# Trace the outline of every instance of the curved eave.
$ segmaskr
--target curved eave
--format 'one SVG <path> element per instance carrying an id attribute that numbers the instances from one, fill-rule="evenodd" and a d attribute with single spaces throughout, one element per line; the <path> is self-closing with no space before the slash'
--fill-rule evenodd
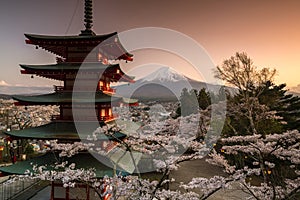
<path id="1" fill-rule="evenodd" d="M 100 162 L 99 160 L 105 161 L 107 163 L 111 163 L 108 159 L 104 157 L 98 158 L 97 159 L 90 154 L 86 152 L 82 152 L 82 153 L 77 154 L 69 158 L 65 158 L 65 159 L 69 164 L 74 163 L 76 168 L 74 169 L 86 169 L 86 170 L 94 168 L 95 169 L 96 177 L 98 178 L 102 178 L 106 176 L 112 177 L 114 174 L 114 170 Z M 2 173 L 10 175 L 11 174 L 23 175 L 24 174 L 26 170 L 28 170 L 32 171 L 33 166 L 32 164 L 40 166 L 47 166 L 46 170 L 55 170 L 53 166 L 57 163 L 59 156 L 57 154 L 50 152 L 49 152 L 41 156 L 37 157 L 36 157 L 26 161 L 18 162 L 15 164 L 9 166 L 1 167 L 0 170 Z M 128 173 L 122 172 L 121 171 L 122 175 L 128 175 Z"/>
<path id="2" fill-rule="evenodd" d="M 125 74 L 124 75 L 120 77 L 119 81 L 133 83 L 135 83 L 134 77 L 135 78 L 134 76 L 130 76 Z"/>
<path id="3" fill-rule="evenodd" d="M 116 69 L 111 70 L 107 70 L 106 73 L 107 71 L 107 75 L 111 80 L 112 81 L 117 82 L 119 81 L 132 83 L 136 82 L 134 80 L 135 77 L 134 76 L 130 76 L 125 73 L 121 68 L 119 65 L 115 67 L 119 70 L 119 73 L 116 73 L 116 71 L 112 71 Z"/>
<path id="4" fill-rule="evenodd" d="M 130 106 L 138 106 L 139 104 L 138 99 L 136 99 L 126 98 L 118 95 L 114 95 L 117 96 L 115 97 L 122 98 L 122 103 Z"/>
<path id="5" fill-rule="evenodd" d="M 63 36 L 47 35 L 43 35 L 24 33 L 25 37 L 32 41 L 51 42 L 55 42 L 59 41 L 63 42 L 76 41 L 84 41 L 88 40 L 95 41 L 102 41 L 107 39 L 115 35 L 117 35 L 117 32 L 113 32 L 111 33 L 100 35 L 70 35 L 66 36 L 62 35 Z"/>
<path id="6" fill-rule="evenodd" d="M 38 72 L 50 71 L 57 72 L 55 71 L 62 72 L 69 72 L 78 71 L 79 69 L 85 71 L 90 71 L 101 72 L 105 70 L 113 70 L 117 68 L 119 68 L 119 64 L 111 65 L 105 65 L 100 62 L 95 62 L 97 63 L 59 63 L 55 64 L 37 65 L 30 65 L 20 64 L 20 67 L 27 71 Z"/>
<path id="7" fill-rule="evenodd" d="M 116 82 L 121 81 L 133 83 L 135 82 L 133 76 L 129 76 L 124 73 L 120 67 L 119 64 L 109 65 L 104 65 L 101 63 L 87 63 L 83 64 L 79 63 L 59 63 L 59 64 L 37 65 L 30 65 L 20 64 L 20 67 L 24 70 L 20 70 L 22 74 L 33 74 L 39 76 L 57 80 L 64 80 L 66 74 L 73 74 L 78 73 L 78 69 L 79 70 L 84 73 L 95 73 L 102 74 L 102 76 L 110 78 L 111 82 Z M 121 71 L 117 74 L 116 72 L 117 70 Z"/>
<path id="8" fill-rule="evenodd" d="M 51 105 L 72 104 L 72 103 L 85 104 L 90 104 L 96 103 L 94 104 L 103 103 L 108 103 L 117 102 L 122 100 L 121 97 L 116 97 L 109 94 L 107 94 L 100 92 L 95 93 L 93 92 L 82 92 L 78 93 L 66 92 L 57 92 L 55 93 L 47 94 L 32 96 L 26 96 L 16 95 L 12 97 L 14 100 L 18 101 L 17 105 L 46 105 L 44 104 Z"/>
<path id="9" fill-rule="evenodd" d="M 26 39 L 27 37 L 26 43 L 38 46 L 48 51 L 64 58 L 68 57 L 67 56 L 67 46 L 81 46 L 86 45 L 94 47 L 99 46 L 105 53 L 107 58 L 113 60 L 122 59 L 128 61 L 132 61 L 133 55 L 127 52 L 121 43 L 118 37 L 117 32 L 107 34 L 103 35 L 87 35 L 65 36 L 53 36 L 43 35 L 29 34 L 25 34 Z"/>
<path id="10" fill-rule="evenodd" d="M 136 99 L 124 98 L 123 96 L 122 100 L 123 98 L 123 103 L 124 103 L 130 106 L 138 106 L 139 104 L 138 100 Z"/>
<path id="11" fill-rule="evenodd" d="M 119 60 L 133 61 L 133 55 L 129 53 L 126 53 L 118 57 Z"/>
<path id="12" fill-rule="evenodd" d="M 11 137 L 16 138 L 36 139 L 47 140 L 52 140 L 56 139 L 65 141 L 74 140 L 72 141 L 86 140 L 88 136 L 91 136 L 94 131 L 100 126 L 98 122 L 76 122 L 76 126 L 73 122 L 50 122 L 50 123 L 36 127 L 33 127 L 25 129 L 12 131 L 4 131 L 3 133 Z M 113 136 L 109 136 L 101 135 L 98 136 L 98 141 L 110 140 L 114 140 L 115 138 L 122 139 L 126 137 L 126 135 L 120 132 L 116 132 Z M 76 127 L 81 127 L 80 128 L 80 135 L 78 135 Z"/>

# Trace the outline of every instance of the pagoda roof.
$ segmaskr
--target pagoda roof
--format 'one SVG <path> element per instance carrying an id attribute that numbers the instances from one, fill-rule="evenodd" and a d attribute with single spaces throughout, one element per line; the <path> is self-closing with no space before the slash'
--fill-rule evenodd
<path id="1" fill-rule="evenodd" d="M 97 160 L 94 156 L 87 152 L 82 152 L 80 153 L 75 155 L 71 157 L 66 157 L 64 161 L 68 161 L 69 164 L 74 163 L 75 165 L 75 169 L 90 169 L 94 168 L 95 169 L 96 177 L 98 178 L 102 178 L 106 176 L 112 177 L 114 174 L 114 170 L 108 166 L 105 165 L 99 161 L 101 158 L 101 161 L 105 160 L 105 164 L 106 163 L 112 162 L 105 157 L 97 158 Z M 33 171 L 33 165 L 44 166 L 46 166 L 46 170 L 55 170 L 54 168 L 55 164 L 59 161 L 56 159 L 60 157 L 56 153 L 50 152 L 48 152 L 43 155 L 38 157 L 37 157 L 24 161 L 18 162 L 12 165 L 3 167 L 0 168 L 0 171 L 6 174 L 16 174 L 21 175 L 25 174 L 25 171 L 28 170 Z M 121 172 L 123 176 L 124 175 L 128 175 L 129 174 L 125 172 L 119 171 L 117 171 L 118 175 Z"/>
<path id="2" fill-rule="evenodd" d="M 119 64 L 111 65 L 105 65 L 100 62 L 88 63 L 72 63 L 65 62 L 61 63 L 41 65 L 30 65 L 20 64 L 21 68 L 25 69 L 20 71 L 22 72 L 20 73 L 27 74 L 36 74 L 36 75 L 54 79 L 59 80 L 63 80 L 65 76 L 60 76 L 67 73 L 75 73 L 79 70 L 86 72 L 88 71 L 96 73 L 103 73 L 104 76 L 108 77 L 113 81 L 115 81 L 134 82 L 133 78 L 135 77 L 126 75 L 121 69 Z M 117 70 L 119 70 L 119 73 L 116 73 Z"/>
<path id="3" fill-rule="evenodd" d="M 107 69 L 116 69 L 120 68 L 119 64 L 111 65 L 105 65 L 100 62 L 94 63 L 74 63 L 62 62 L 64 63 L 48 64 L 38 65 L 34 65 L 20 64 L 21 67 L 26 70 L 43 71 L 78 71 L 79 69 L 83 70 L 102 71 L 103 71 Z"/>
<path id="4" fill-rule="evenodd" d="M 62 140 L 74 140 L 74 141 L 87 139 L 99 126 L 99 122 L 76 122 L 77 126 L 80 126 L 80 136 L 78 135 L 76 127 L 74 122 L 59 122 L 51 122 L 47 124 L 36 127 L 33 127 L 20 130 L 8 131 L 4 131 L 4 134 L 8 135 L 12 137 L 21 138 L 33 139 L 50 140 L 55 140 L 53 139 Z M 97 140 L 114 140 L 114 138 L 124 138 L 127 136 L 121 132 L 117 132 L 112 136 L 98 135 Z"/>
<path id="5" fill-rule="evenodd" d="M 124 103 L 129 105 L 133 105 L 138 103 L 138 99 L 126 98 L 124 97 L 122 98 Z"/>
<path id="6" fill-rule="evenodd" d="M 103 93 L 102 91 L 96 92 L 77 92 L 75 93 L 71 91 L 61 91 L 59 92 L 32 96 L 14 95 L 12 98 L 17 101 L 18 101 L 20 105 L 52 105 L 69 104 L 76 103 L 80 104 L 101 103 L 108 103 L 120 101 L 124 101 L 122 97 L 113 96 L 110 94 Z"/>
<path id="7" fill-rule="evenodd" d="M 28 34 L 24 34 L 27 39 L 25 43 L 38 46 L 50 52 L 60 56 L 66 59 L 67 53 L 67 46 L 86 46 L 95 47 L 100 45 L 102 51 L 104 52 L 107 59 L 112 60 L 121 59 L 129 61 L 133 61 L 132 60 L 133 55 L 127 52 L 120 42 L 118 36 L 117 32 L 101 35 L 78 35 L 60 36 L 46 35 Z"/>
<path id="8" fill-rule="evenodd" d="M 26 38 L 33 41 L 37 41 L 41 40 L 46 41 L 60 41 L 64 42 L 71 41 L 84 41 L 88 40 L 95 41 L 103 41 L 117 35 L 119 33 L 115 32 L 113 32 L 111 33 L 99 35 L 58 35 L 60 36 L 54 35 L 43 35 L 26 33 L 24 34 Z"/>

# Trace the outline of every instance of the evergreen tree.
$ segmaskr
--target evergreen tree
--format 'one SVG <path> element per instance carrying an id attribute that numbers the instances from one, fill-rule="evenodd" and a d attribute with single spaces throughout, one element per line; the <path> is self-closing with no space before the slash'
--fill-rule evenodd
<path id="1" fill-rule="evenodd" d="M 204 88 L 202 88 L 199 92 L 197 96 L 198 101 L 199 105 L 199 107 L 203 110 L 205 110 L 210 104 L 211 106 L 211 98 L 209 93 L 205 91 L 207 90 Z"/>
<path id="2" fill-rule="evenodd" d="M 180 100 L 180 104 L 176 111 L 176 117 L 181 116 L 187 116 L 191 114 L 199 112 L 199 109 L 205 110 L 210 104 L 211 106 L 211 97 L 209 93 L 208 92 L 207 93 L 205 88 L 203 88 L 199 91 L 195 90 L 197 89 L 192 89 L 189 91 L 188 92 L 187 88 L 184 88 L 181 93 Z"/>
<path id="3" fill-rule="evenodd" d="M 260 103 L 265 105 L 269 107 L 271 111 L 272 110 L 276 111 L 278 116 L 282 117 L 282 119 L 285 123 L 282 125 L 285 131 L 286 130 L 291 130 L 296 129 L 300 130 L 300 98 L 291 94 L 287 94 L 287 90 L 285 89 L 286 85 L 286 84 L 275 85 L 275 84 L 269 81 L 262 85 L 263 89 L 259 89 L 262 91 L 260 96 L 259 99 Z"/>
<path id="4" fill-rule="evenodd" d="M 184 88 L 181 93 L 180 100 L 180 107 L 178 107 L 176 112 L 177 114 L 177 116 L 187 116 L 191 114 L 196 113 L 198 112 L 199 108 L 198 104 L 197 99 L 196 91 L 192 90 L 190 91 L 189 92 L 187 88 Z"/>

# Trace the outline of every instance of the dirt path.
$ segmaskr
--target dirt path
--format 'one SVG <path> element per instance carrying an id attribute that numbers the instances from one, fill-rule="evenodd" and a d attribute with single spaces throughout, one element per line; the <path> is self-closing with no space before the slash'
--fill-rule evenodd
<path id="1" fill-rule="evenodd" d="M 207 178 L 212 177 L 216 175 L 225 175 L 221 168 L 209 164 L 204 160 L 206 159 L 202 159 L 200 160 L 188 161 L 181 164 L 178 170 L 174 171 L 171 173 L 170 178 L 174 178 L 176 180 L 175 182 L 170 184 L 170 189 L 175 190 L 179 188 L 180 182 L 188 183 L 193 177 L 203 177 Z M 238 183 L 234 183 L 232 189 L 225 189 L 227 190 L 222 189 L 217 192 L 209 198 L 207 199 L 214 200 L 242 200 L 247 199 L 248 195 L 241 190 Z M 195 192 L 199 192 L 196 189 Z"/>

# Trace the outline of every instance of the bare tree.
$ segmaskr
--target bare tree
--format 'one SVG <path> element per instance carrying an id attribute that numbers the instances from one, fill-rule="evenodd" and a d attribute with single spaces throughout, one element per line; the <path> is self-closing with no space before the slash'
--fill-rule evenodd
<path id="1" fill-rule="evenodd" d="M 252 91 L 254 87 L 256 88 L 261 85 L 269 81 L 273 81 L 275 76 L 277 72 L 276 69 L 264 68 L 260 70 L 255 66 L 254 67 L 253 62 L 250 57 L 249 58 L 245 52 L 241 53 L 237 52 L 236 54 L 223 62 L 221 66 L 217 66 L 217 68 L 215 71 L 215 77 L 224 81 L 230 85 L 237 88 L 241 92 L 246 93 Z M 256 94 L 259 95 L 259 93 Z"/>
<path id="2" fill-rule="evenodd" d="M 268 81 L 273 81 L 276 74 L 277 73 L 275 69 L 264 68 L 260 70 L 255 66 L 253 65 L 253 61 L 248 57 L 246 53 L 241 53 L 237 52 L 236 54 L 223 62 L 221 66 L 217 66 L 217 68 L 215 71 L 215 77 L 224 81 L 228 84 L 232 86 L 237 88 L 240 96 L 240 102 L 236 106 L 243 105 L 243 114 L 249 121 L 250 131 L 254 134 L 258 133 L 255 126 L 254 119 L 261 114 L 256 112 L 259 102 L 257 105 L 258 98 L 261 94 L 264 87 L 260 87 Z"/>

